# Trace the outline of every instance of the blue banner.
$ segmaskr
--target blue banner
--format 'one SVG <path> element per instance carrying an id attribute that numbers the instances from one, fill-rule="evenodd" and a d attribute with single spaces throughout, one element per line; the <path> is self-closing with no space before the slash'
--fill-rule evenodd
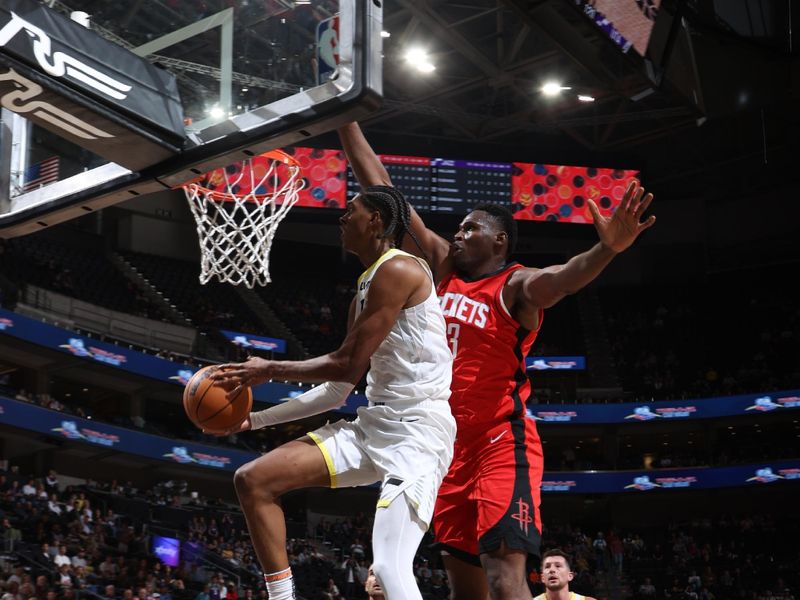
<path id="1" fill-rule="evenodd" d="M 0 397 L 0 423 L 38 432 L 57 439 L 64 439 L 103 447 L 109 449 L 153 459 L 223 470 L 234 470 L 255 457 L 252 453 L 166 438 L 74 416 L 69 414 L 47 409 L 28 403 Z"/>
<path id="2" fill-rule="evenodd" d="M 586 358 L 583 356 L 538 356 L 526 358 L 526 371 L 557 370 L 586 370 Z"/>
<path id="3" fill-rule="evenodd" d="M 756 486 L 776 483 L 782 481 L 800 481 L 800 459 L 787 461 L 770 461 L 753 465 L 742 465 L 731 467 L 713 467 L 641 471 L 589 472 L 546 472 L 543 477 L 541 492 L 566 493 L 644 493 L 662 490 L 704 489 L 739 486 Z"/>
<path id="4" fill-rule="evenodd" d="M 281 339 L 259 336 L 251 334 L 226 330 L 220 330 L 223 335 L 234 344 L 244 349 L 251 350 L 269 351 L 279 353 L 286 353 L 286 341 Z"/>
<path id="5" fill-rule="evenodd" d="M 18 338 L 60 352 L 146 377 L 181 386 L 185 385 L 197 369 L 190 365 L 174 362 L 144 353 L 97 340 L 68 330 L 32 319 L 0 308 L 0 334 Z M 295 385 L 272 383 L 253 387 L 254 401 L 274 404 L 301 393 L 305 390 L 299 386 Z"/>
<path id="6" fill-rule="evenodd" d="M 671 420 L 691 420 L 746 415 L 756 416 L 766 413 L 800 408 L 800 390 L 789 390 L 780 392 L 678 401 L 668 401 L 629 403 L 591 404 L 529 405 L 528 417 L 543 423 L 574 423 L 587 424 L 636 423 Z M 188 365 L 174 362 L 83 336 L 67 330 L 0 309 L 0 334 L 17 338 L 89 361 L 180 386 L 184 386 L 197 368 Z M 276 404 L 301 394 L 309 388 L 296 385 L 277 383 L 266 383 L 253 388 L 254 401 L 269 404 Z M 367 401 L 363 394 L 353 393 L 340 412 L 355 414 L 358 407 L 366 405 Z M 565 361 L 584 357 L 547 357 L 547 360 Z"/>
<path id="7" fill-rule="evenodd" d="M 591 404 L 533 405 L 527 408 L 528 416 L 539 422 L 550 423 L 641 423 L 654 421 L 691 420 L 746 415 L 756 416 L 771 412 L 800 408 L 800 389 L 766 394 L 756 394 L 678 401 L 666 401 L 631 403 Z"/>
<path id="8" fill-rule="evenodd" d="M 55 439 L 65 439 L 147 458 L 224 471 L 233 471 L 243 464 L 257 458 L 258 454 L 161 437 L 90 420 L 0 396 L 0 423 L 44 434 Z M 646 471 L 582 472 L 545 472 L 541 491 L 548 493 L 642 493 L 657 490 L 718 488 L 718 487 L 767 485 L 783 481 L 800 481 L 800 460 L 770 461 L 753 465 L 741 465 L 732 467 L 668 469 Z"/>

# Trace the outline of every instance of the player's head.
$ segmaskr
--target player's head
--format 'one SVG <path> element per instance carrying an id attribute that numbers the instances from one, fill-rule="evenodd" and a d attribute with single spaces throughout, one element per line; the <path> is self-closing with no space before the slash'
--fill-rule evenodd
<path id="1" fill-rule="evenodd" d="M 378 233 L 381 238 L 389 239 L 394 247 L 400 247 L 406 233 L 409 233 L 410 225 L 410 207 L 401 192 L 395 188 L 390 186 L 377 185 L 368 187 L 355 197 L 370 211 L 379 214 L 383 229 Z"/>
<path id="2" fill-rule="evenodd" d="M 370 566 L 368 572 L 368 576 L 365 582 L 365 591 L 371 600 L 384 600 L 384 594 L 379 582 L 374 572 L 372 564 Z"/>
<path id="3" fill-rule="evenodd" d="M 561 549 L 552 549 L 543 554 L 541 566 L 541 572 L 542 582 L 548 590 L 557 591 L 568 587 L 574 576 L 570 564 L 568 556 Z"/>
<path id="4" fill-rule="evenodd" d="M 505 261 L 515 250 L 518 233 L 516 223 L 511 212 L 503 206 L 489 204 L 479 204 L 462 221 L 454 238 L 453 260 L 457 269 L 464 271 L 469 271 L 471 267 L 479 265 L 494 257 L 500 258 Z"/>

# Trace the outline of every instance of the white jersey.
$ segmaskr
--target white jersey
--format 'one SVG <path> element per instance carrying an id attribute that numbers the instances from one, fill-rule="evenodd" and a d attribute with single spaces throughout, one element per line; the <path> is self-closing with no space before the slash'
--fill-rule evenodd
<path id="1" fill-rule="evenodd" d="M 452 358 L 445 336 L 445 323 L 431 276 L 431 293 L 417 306 L 402 310 L 390 332 L 372 356 L 367 391 L 369 406 L 358 407 L 356 421 L 341 420 L 308 433 L 322 451 L 329 473 L 331 487 L 350 487 L 382 482 L 377 508 L 387 507 L 397 498 L 404 494 L 420 519 L 428 525 L 431 520 L 437 492 L 452 460 L 456 426 L 449 404 Z M 364 307 L 368 288 L 378 268 L 393 257 L 412 255 L 393 249 L 381 256 L 358 280 L 356 317 Z M 430 272 L 424 261 L 419 261 L 430 277 Z"/>
<path id="2" fill-rule="evenodd" d="M 431 279 L 431 290 L 426 300 L 412 307 L 402 310 L 388 335 L 371 357 L 366 394 L 370 402 L 390 405 L 394 402 L 426 399 L 449 400 L 453 358 L 446 340 L 446 326 L 430 270 L 424 261 L 400 250 L 391 249 L 385 253 L 359 277 L 355 316 L 359 315 L 365 305 L 370 284 L 381 265 L 397 256 L 408 256 L 418 261 Z"/>

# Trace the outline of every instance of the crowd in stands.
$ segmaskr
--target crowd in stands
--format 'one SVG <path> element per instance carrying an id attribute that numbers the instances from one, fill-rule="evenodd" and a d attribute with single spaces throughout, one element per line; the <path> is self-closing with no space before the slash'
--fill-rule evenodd
<path id="1" fill-rule="evenodd" d="M 598 287 L 616 371 L 624 388 L 617 399 L 631 401 L 697 398 L 800 387 L 800 358 L 793 350 L 800 333 L 800 310 L 793 298 L 780 288 L 773 272 L 768 269 L 752 278 L 744 294 L 735 275 L 720 276 L 691 290 L 676 286 Z M 108 260 L 100 238 L 83 233 L 76 243 L 46 233 L 0 242 L 0 271 L 18 287 L 30 283 L 111 308 L 162 320 L 165 316 Z M 318 355 L 335 349 L 343 338 L 352 291 L 351 264 L 331 270 L 331 261 L 316 261 L 305 255 L 291 256 L 298 248 L 288 245 L 275 265 L 272 284 L 256 291 L 301 342 L 308 355 Z M 222 350 L 231 344 L 219 335 L 219 328 L 276 336 L 230 286 L 222 284 L 199 285 L 197 264 L 147 254 L 123 252 L 124 257 Z M 546 313 L 545 324 L 532 352 L 537 355 L 586 354 L 585 332 L 581 330 L 581 308 L 574 298 L 567 298 Z M 573 401 L 545 385 L 547 374 L 537 372 L 534 387 L 541 400 Z M 310 262 L 301 274 L 291 268 L 292 259 Z M 580 386 L 579 372 L 572 390 Z"/>
<path id="2" fill-rule="evenodd" d="M 189 492 L 187 482 L 163 481 L 147 489 L 116 481 L 65 485 L 53 470 L 42 476 L 23 475 L 15 466 L 0 473 L 0 536 L 4 548 L 0 561 L 0 600 L 77 600 L 84 597 L 96 600 L 268 600 L 242 517 L 235 506 Z M 568 553 L 575 576 L 570 589 L 604 600 L 627 598 L 637 600 L 795 600 L 800 580 L 800 549 L 795 542 L 800 531 L 797 515 L 779 515 L 767 510 L 762 513 L 733 516 L 723 513 L 682 522 L 666 519 L 650 527 L 628 528 L 623 522 L 610 529 L 544 521 L 543 550 L 559 547 Z M 299 595 L 309 600 L 349 600 L 366 598 L 363 588 L 371 558 L 372 517 L 361 512 L 350 516 L 321 516 L 311 526 L 302 507 L 295 507 L 287 548 Z M 444 600 L 450 596 L 447 578 L 428 532 L 414 561 L 414 572 L 425 600 Z M 152 552 L 152 535 L 176 536 L 182 543 L 180 562 L 173 567 L 163 563 Z M 532 594 L 542 592 L 542 584 L 535 570 L 529 574 Z"/>
<path id="3" fill-rule="evenodd" d="M 776 516 L 770 513 L 733 517 L 722 512 L 713 518 L 699 518 L 686 522 L 667 521 L 662 524 L 638 531 L 629 531 L 624 527 L 588 534 L 580 528 L 554 524 L 545 528 L 545 539 L 571 554 L 576 577 L 570 588 L 600 597 L 610 580 L 616 592 L 610 597 L 632 598 L 639 600 L 736 600 L 795 600 L 800 584 L 800 573 L 796 568 L 800 561 L 800 549 L 794 541 L 800 530 L 800 522 L 795 515 Z"/>
<path id="4" fill-rule="evenodd" d="M 800 334 L 800 309 L 794 297 L 778 284 L 784 277 L 779 274 L 770 282 L 770 269 L 757 278 L 749 277 L 747 286 L 742 286 L 740 278 L 731 277 L 689 290 L 678 286 L 606 290 L 603 297 L 608 330 L 613 332 L 612 343 L 618 372 L 623 377 L 625 389 L 639 398 L 656 400 L 712 397 L 795 388 L 800 386 L 800 358 L 795 350 Z"/>
<path id="5" fill-rule="evenodd" d="M 68 296 L 114 310 L 158 320 L 165 318 L 162 311 L 147 299 L 142 292 L 119 272 L 107 258 L 100 239 L 83 235 L 81 245 L 71 244 L 49 237 L 27 236 L 8 240 L 0 240 L 0 273 L 19 287 L 30 284 Z"/>

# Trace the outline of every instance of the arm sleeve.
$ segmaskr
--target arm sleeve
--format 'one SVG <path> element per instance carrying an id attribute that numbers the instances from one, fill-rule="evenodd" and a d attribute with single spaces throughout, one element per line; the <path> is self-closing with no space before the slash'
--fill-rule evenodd
<path id="1" fill-rule="evenodd" d="M 354 384 L 347 382 L 327 382 L 283 403 L 261 411 L 250 413 L 251 430 L 260 429 L 264 427 L 300 419 L 322 413 L 341 406 L 345 404 L 350 392 L 354 388 Z"/>

